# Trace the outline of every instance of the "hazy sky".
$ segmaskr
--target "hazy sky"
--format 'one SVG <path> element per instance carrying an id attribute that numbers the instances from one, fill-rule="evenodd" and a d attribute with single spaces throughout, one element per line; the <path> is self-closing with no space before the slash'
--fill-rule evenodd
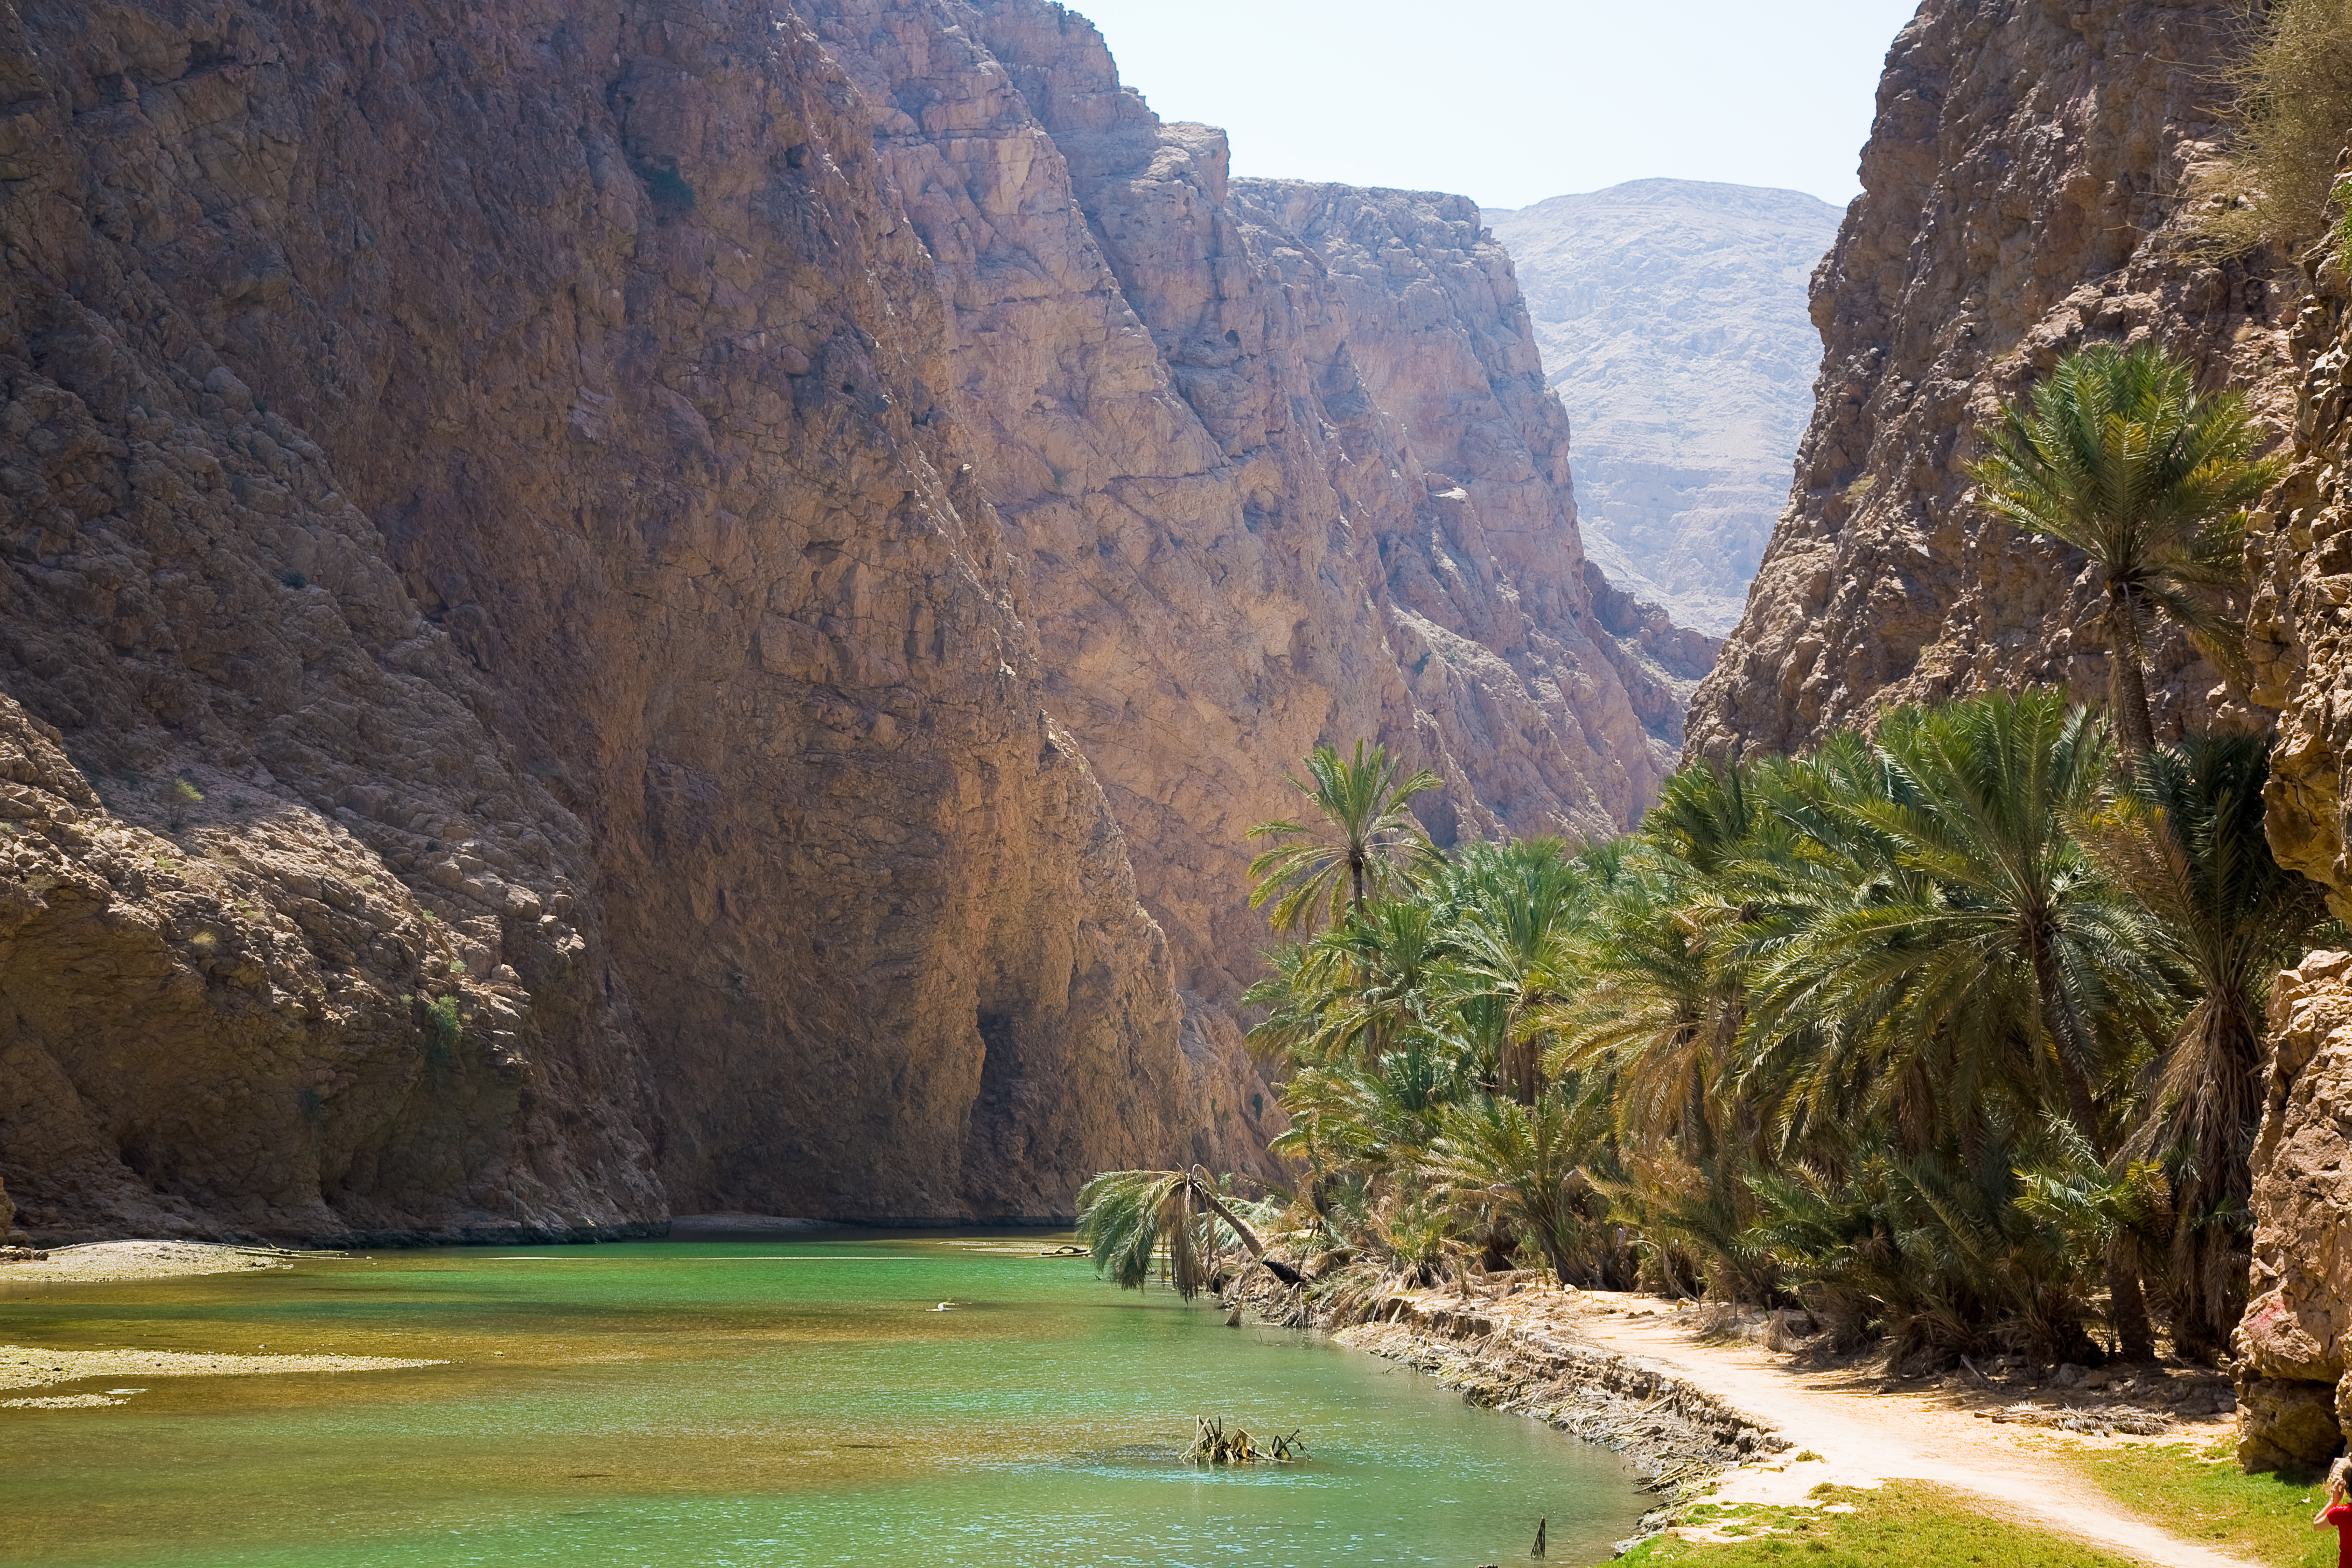
<path id="1" fill-rule="evenodd" d="M 1842 205 L 1859 191 L 1854 174 L 1885 51 L 1918 0 L 1067 0 L 1102 29 L 1127 84 L 1141 91 L 1163 120 L 1202 121 L 1230 131 L 1235 173 L 1457 192 L 1498 209 L 1652 175 L 1791 187 Z"/>

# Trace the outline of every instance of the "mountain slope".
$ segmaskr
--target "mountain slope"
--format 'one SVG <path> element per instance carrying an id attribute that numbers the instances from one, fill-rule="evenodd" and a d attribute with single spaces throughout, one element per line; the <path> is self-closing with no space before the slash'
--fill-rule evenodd
<path id="1" fill-rule="evenodd" d="M 1796 750 L 1835 724 L 1862 721 L 1884 705 L 2043 680 L 2094 698 L 2105 690 L 2105 653 L 2095 632 L 2094 588 L 2079 554 L 2022 540 L 1974 506 L 1965 471 L 1982 423 L 2072 347 L 2149 333 L 2197 366 L 2204 384 L 2248 385 L 2273 418 L 2288 293 L 2237 263 L 2216 267 L 2178 244 L 2177 217 L 2189 171 L 2223 133 L 2224 56 L 2244 36 L 2234 0 L 2149 5 L 2132 0 L 1927 0 L 1889 50 L 1858 196 L 1812 286 L 1811 310 L 1825 347 L 1792 489 L 1740 620 L 1690 710 L 1695 751 Z M 2215 670 L 2168 629 L 2150 646 L 2158 731 L 2203 723 L 2231 705 Z"/>
<path id="2" fill-rule="evenodd" d="M 1822 342 L 1806 311 L 1806 283 L 1835 237 L 1841 211 L 1801 192 L 1654 178 L 1485 215 L 1511 255 L 1543 354 L 1546 377 L 1559 393 L 1574 429 L 1579 512 L 1589 552 L 1627 590 L 1663 605 L 1680 624 L 1719 637 L 1736 622 L 1773 523 L 1786 501 L 1790 463 L 1808 417 Z"/>

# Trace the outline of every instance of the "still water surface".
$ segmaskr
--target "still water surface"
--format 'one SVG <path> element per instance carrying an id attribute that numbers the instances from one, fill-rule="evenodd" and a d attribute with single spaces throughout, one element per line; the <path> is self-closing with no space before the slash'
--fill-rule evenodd
<path id="1" fill-rule="evenodd" d="M 304 1262 L 297 1270 L 103 1286 L 11 1287 L 0 1301 L 0 1342 L 68 1347 L 324 1352 L 446 1358 L 448 1366 L 361 1373 L 131 1379 L 147 1389 L 120 1407 L 0 1411 L 0 1466 L 9 1494 L 0 1562 L 85 1564 L 749 1568 L 916 1563 L 960 1568 L 1478 1563 L 1525 1562 L 1538 1516 L 1549 1516 L 1552 1563 L 1604 1560 L 1643 1507 L 1622 1461 L 1521 1417 L 1472 1408 L 1418 1373 L 1287 1331 L 1223 1328 L 1221 1313 L 1102 1285 L 1082 1259 L 1041 1258 L 1039 1237 L 857 1238 L 395 1253 Z M 1205 1473 L 1174 1463 L 1196 1412 L 1304 1434 L 1309 1463 Z M 100 1391 L 119 1376 L 39 1393 Z"/>

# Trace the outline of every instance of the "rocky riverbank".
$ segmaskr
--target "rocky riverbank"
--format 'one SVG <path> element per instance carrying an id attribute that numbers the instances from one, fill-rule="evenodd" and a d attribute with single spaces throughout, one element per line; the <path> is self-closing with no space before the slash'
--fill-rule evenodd
<path id="1" fill-rule="evenodd" d="M 1393 1296 L 1377 1304 L 1374 1319 L 1338 1331 L 1339 1342 L 1429 1373 L 1475 1404 L 1530 1415 L 1571 1435 L 1622 1453 L 1665 1506 L 1643 1517 L 1645 1534 L 1664 1527 L 1671 1506 L 1706 1490 L 1725 1469 L 1790 1448 L 1790 1440 L 1668 1367 L 1617 1353 L 1542 1327 L 1484 1311 L 1465 1298 Z"/>

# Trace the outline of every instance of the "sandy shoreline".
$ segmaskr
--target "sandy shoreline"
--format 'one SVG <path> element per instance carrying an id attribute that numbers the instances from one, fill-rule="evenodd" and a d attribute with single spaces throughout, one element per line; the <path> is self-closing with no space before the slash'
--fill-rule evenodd
<path id="1" fill-rule="evenodd" d="M 313 1373 L 375 1372 L 446 1364 L 442 1361 L 328 1354 L 210 1353 L 124 1349 L 79 1351 L 0 1345 L 0 1391 L 32 1389 L 103 1378 L 110 1380 L 190 1376 L 231 1376 Z M 0 1407 L 60 1408 L 121 1404 L 142 1388 L 119 1388 L 107 1391 L 64 1395 L 0 1398 Z"/>
<path id="2" fill-rule="evenodd" d="M 49 1249 L 46 1259 L 0 1263 L 0 1289 L 13 1282 L 100 1283 L 289 1268 L 309 1254 L 267 1247 L 165 1240 L 123 1240 L 91 1243 Z"/>
<path id="3" fill-rule="evenodd" d="M 122 1349 L 83 1351 L 0 1345 L 0 1391 L 29 1390 L 93 1380 L 371 1372 L 446 1364 L 441 1361 L 330 1354 L 214 1353 Z M 131 1240 L 87 1244 L 51 1250 L 47 1259 L 0 1264 L 0 1289 L 11 1283 L 110 1283 L 291 1268 L 305 1255 L 259 1247 L 159 1240 Z M 121 1405 L 145 1389 L 130 1387 L 91 1392 L 0 1398 L 0 1408 L 65 1409 Z"/>

